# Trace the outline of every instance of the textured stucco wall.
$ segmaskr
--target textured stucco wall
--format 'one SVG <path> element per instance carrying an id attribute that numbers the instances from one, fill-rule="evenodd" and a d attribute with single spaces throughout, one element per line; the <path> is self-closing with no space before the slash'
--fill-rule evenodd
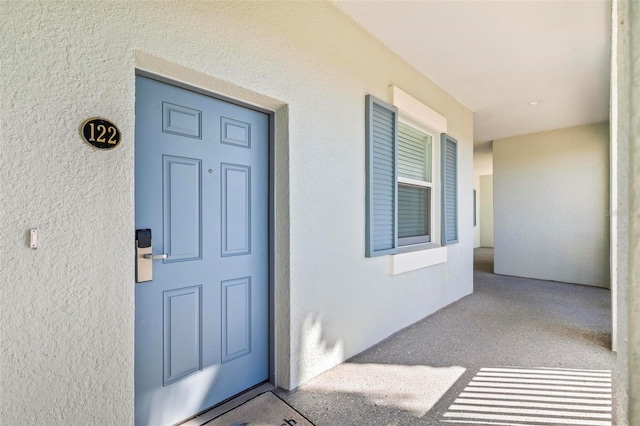
<path id="1" fill-rule="evenodd" d="M 2 62 L 0 179 L 1 185 L 0 252 L 1 369 L 0 424 L 100 425 L 133 423 L 133 228 L 133 199 L 134 70 L 140 58 L 155 57 L 235 85 L 227 92 L 248 99 L 277 109 L 276 178 L 282 189 L 276 201 L 277 238 L 276 280 L 276 359 L 279 385 L 291 388 L 472 291 L 472 113 L 327 3 L 253 2 L 17 2 L 0 2 L 1 26 L 0 56 Z M 384 99 L 393 83 L 448 118 L 449 133 L 459 141 L 459 169 L 460 243 L 449 247 L 447 263 L 393 277 L 389 275 L 389 258 L 365 259 L 364 96 L 369 93 Z M 122 146 L 112 152 L 96 152 L 79 140 L 78 128 L 84 119 L 100 115 L 115 121 L 124 135 Z M 26 231 L 33 226 L 40 229 L 41 247 L 35 252 L 26 247 Z M 200 80 L 188 78 L 184 81 L 198 85 Z"/>
<path id="2" fill-rule="evenodd" d="M 494 228 L 493 185 L 493 175 L 480 176 L 480 183 L 481 193 L 480 204 L 481 208 L 480 219 L 481 226 L 480 233 L 480 243 L 482 247 L 494 247 Z"/>
<path id="3" fill-rule="evenodd" d="M 629 70 L 629 30 L 628 1 L 615 2 L 612 11 L 612 41 L 611 124 L 612 146 L 612 174 L 615 170 L 615 181 L 611 181 L 613 189 L 611 207 L 619 212 L 629 212 L 630 163 L 629 138 L 629 97 L 630 93 Z M 612 314 L 615 314 L 613 325 L 614 329 L 612 335 L 617 353 L 615 380 L 614 412 L 616 424 L 622 426 L 628 426 L 629 357 L 629 343 L 628 339 L 629 325 L 628 317 L 629 293 L 629 214 L 624 214 L 611 215 L 613 243 L 611 249 L 612 263 L 612 301 Z"/>
<path id="4" fill-rule="evenodd" d="M 629 170 L 629 261 L 628 304 L 628 347 L 629 359 L 628 369 L 629 391 L 628 395 L 629 411 L 629 425 L 635 425 L 640 424 L 640 4 L 633 0 L 629 5 L 626 17 L 628 36 L 628 45 L 625 52 L 628 56 L 628 67 L 625 71 L 628 75 L 628 91 L 624 87 L 620 87 L 621 94 L 624 89 L 628 102 L 628 109 L 621 120 L 621 125 L 627 125 L 629 130 L 628 137 L 630 157 Z"/>
<path id="5" fill-rule="evenodd" d="M 575 127 L 497 140 L 493 144 L 493 156 L 495 273 L 607 287 L 609 283 L 609 132 L 607 123 Z"/>
<path id="6" fill-rule="evenodd" d="M 0 260 L 1 364 L 0 425 L 33 424 L 69 425 L 90 424 L 131 424 L 133 408 L 133 178 L 134 89 L 132 67 L 133 53 L 123 38 L 135 28 L 135 15 L 105 11 L 99 3 L 85 6 L 48 2 L 0 2 L 1 14 L 0 57 L 2 61 L 0 175 Z M 121 147 L 111 152 L 96 152 L 79 140 L 78 129 L 85 119 L 95 116 L 107 117 L 117 123 L 124 137 Z M 26 238 L 28 228 L 39 228 L 39 249 L 27 249 Z M 104 16 L 115 24 L 106 26 Z"/>

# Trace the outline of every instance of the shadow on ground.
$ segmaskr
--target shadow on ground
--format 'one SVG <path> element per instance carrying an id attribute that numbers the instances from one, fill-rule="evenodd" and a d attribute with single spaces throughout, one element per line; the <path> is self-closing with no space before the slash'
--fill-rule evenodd
<path id="1" fill-rule="evenodd" d="M 492 249 L 475 249 L 474 293 L 409 327 L 401 332 L 291 391 L 278 390 L 277 394 L 317 425 L 439 425 L 443 415 L 459 393 L 482 367 L 558 368 L 612 370 L 616 359 L 610 349 L 610 292 L 606 289 L 493 274 Z M 456 372 L 451 374 L 438 374 L 442 372 Z"/>

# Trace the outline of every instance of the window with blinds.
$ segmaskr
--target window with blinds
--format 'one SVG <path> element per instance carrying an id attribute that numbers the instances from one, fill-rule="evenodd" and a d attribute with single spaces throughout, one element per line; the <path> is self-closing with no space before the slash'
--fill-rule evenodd
<path id="1" fill-rule="evenodd" d="M 398 245 L 407 245 L 431 242 L 432 194 L 432 160 L 433 144 L 432 137 L 400 121 L 398 125 Z"/>
<path id="2" fill-rule="evenodd" d="M 404 123 L 400 122 L 398 126 L 398 173 L 400 177 L 412 179 L 430 183 L 432 182 L 432 163 L 431 159 L 432 155 L 432 137 L 413 128 Z"/>
<path id="3" fill-rule="evenodd" d="M 396 106 L 387 103 L 367 94 L 365 105 L 365 162 L 366 182 L 365 257 L 372 257 L 398 254 L 400 246 L 433 243 L 443 246 L 459 242 L 458 217 L 458 193 L 457 168 L 458 158 L 457 141 L 445 133 L 434 133 L 430 130 L 432 122 L 419 120 L 413 121 L 408 113 L 402 118 Z M 416 249 L 428 249 L 432 246 L 424 246 Z"/>

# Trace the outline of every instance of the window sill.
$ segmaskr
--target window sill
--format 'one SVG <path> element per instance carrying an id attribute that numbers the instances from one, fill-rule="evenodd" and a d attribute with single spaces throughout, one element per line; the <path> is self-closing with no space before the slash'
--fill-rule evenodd
<path id="1" fill-rule="evenodd" d="M 447 262 L 447 246 L 443 247 L 433 243 L 404 247 L 399 249 L 399 253 L 390 256 L 390 275 L 397 275 L 408 272 Z"/>

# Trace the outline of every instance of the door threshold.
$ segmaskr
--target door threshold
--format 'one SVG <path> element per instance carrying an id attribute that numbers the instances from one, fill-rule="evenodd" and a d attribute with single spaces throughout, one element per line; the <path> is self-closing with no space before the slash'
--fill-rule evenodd
<path id="1" fill-rule="evenodd" d="M 182 423 L 177 424 L 176 426 L 200 426 L 243 404 L 253 398 L 261 394 L 276 389 L 271 383 L 267 382 L 254 387 L 198 415 Z"/>

